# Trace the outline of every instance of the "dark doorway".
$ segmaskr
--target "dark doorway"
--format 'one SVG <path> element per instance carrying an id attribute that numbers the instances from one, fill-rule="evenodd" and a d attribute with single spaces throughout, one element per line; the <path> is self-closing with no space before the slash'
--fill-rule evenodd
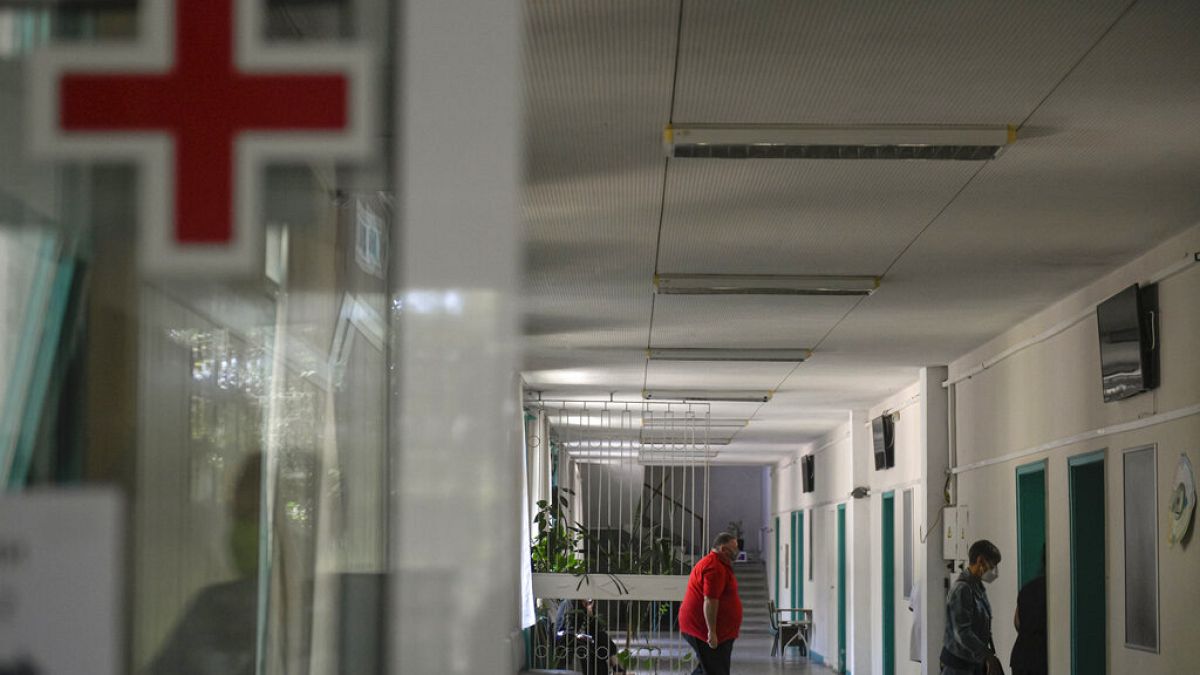
<path id="1" fill-rule="evenodd" d="M 882 669 L 883 675 L 894 675 L 896 670 L 895 653 L 895 525 L 895 505 L 894 492 L 890 491 L 882 495 L 881 551 L 882 561 Z"/>
<path id="2" fill-rule="evenodd" d="M 1019 466 L 1016 470 L 1017 494 L 1018 588 L 1022 587 L 1031 580 L 1042 574 L 1042 556 L 1046 541 L 1046 462 L 1040 461 L 1035 463 Z"/>
<path id="3" fill-rule="evenodd" d="M 1071 641 L 1072 675 L 1089 675 L 1106 672 L 1106 627 L 1105 474 L 1104 451 L 1070 458 L 1068 462 L 1070 499 L 1071 555 Z"/>

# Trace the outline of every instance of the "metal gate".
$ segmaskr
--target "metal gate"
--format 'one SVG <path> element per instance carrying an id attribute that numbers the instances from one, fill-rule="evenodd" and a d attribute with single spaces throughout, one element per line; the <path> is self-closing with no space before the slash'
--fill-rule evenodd
<path id="1" fill-rule="evenodd" d="M 695 667 L 693 656 L 680 636 L 677 615 L 690 569 L 709 549 L 708 494 L 710 460 L 715 457 L 707 403 L 556 401 L 527 402 L 526 444 L 530 483 L 531 549 L 539 619 L 531 637 L 530 661 L 533 668 L 566 668 L 586 673 L 607 672 L 596 661 L 621 664 L 638 673 L 688 673 Z"/>

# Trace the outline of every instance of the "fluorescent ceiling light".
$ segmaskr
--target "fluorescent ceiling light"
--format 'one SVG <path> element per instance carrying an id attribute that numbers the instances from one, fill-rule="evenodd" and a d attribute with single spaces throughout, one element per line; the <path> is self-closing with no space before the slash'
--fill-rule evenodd
<path id="1" fill-rule="evenodd" d="M 674 417 L 669 416 L 661 417 L 647 417 L 642 420 L 642 427 L 646 429 L 658 429 L 665 428 L 686 429 L 694 426 L 698 428 L 742 428 L 748 425 L 749 419 L 723 418 L 707 418 L 696 416 L 689 417 L 685 416 Z"/>
<path id="2" fill-rule="evenodd" d="M 679 429 L 647 429 L 642 431 L 640 438 L 643 447 L 700 446 L 728 446 L 733 440 L 733 435 L 739 431 L 735 429 L 727 429 L 717 434 L 710 434 L 702 429 L 691 430 Z"/>
<path id="3" fill-rule="evenodd" d="M 701 446 L 693 446 L 685 448 L 676 448 L 657 446 L 642 446 L 636 447 L 624 446 L 611 448 L 597 447 L 580 447 L 567 450 L 570 456 L 580 458 L 603 458 L 614 459 L 627 458 L 667 460 L 699 459 L 717 457 L 718 451 L 705 449 Z"/>
<path id="4" fill-rule="evenodd" d="M 714 391 L 692 390 L 643 390 L 643 398 L 649 400 L 694 401 L 698 402 L 709 401 L 732 402 L 768 402 L 772 396 L 772 391 Z"/>
<path id="5" fill-rule="evenodd" d="M 563 445 L 567 452 L 573 455 L 577 453 L 635 453 L 639 450 L 653 450 L 657 453 L 690 453 L 701 452 L 695 448 L 707 446 L 728 446 L 734 438 L 710 438 L 707 442 L 702 436 L 685 438 L 676 436 L 659 440 L 627 441 L 596 440 L 592 441 L 566 441 Z"/>
<path id="6" fill-rule="evenodd" d="M 734 275 L 712 274 L 665 274 L 656 276 L 654 280 L 656 294 L 714 295 L 740 294 L 751 295 L 811 295 L 856 296 L 871 295 L 879 286 L 879 278 L 872 276 L 794 275 Z"/>
<path id="7" fill-rule="evenodd" d="M 912 125 L 851 126 L 795 125 L 745 125 L 696 124 L 667 126 L 663 133 L 664 148 L 668 157 L 746 159 L 767 158 L 800 159 L 905 159 L 981 161 L 996 158 L 1016 137 L 1016 127 L 1002 125 L 988 126 L 969 125 L 947 126 Z"/>
<path id="8" fill-rule="evenodd" d="M 561 427 L 577 427 L 586 428 L 590 427 L 617 430 L 625 430 L 641 428 L 643 421 L 638 410 L 602 412 L 597 410 L 590 411 L 561 411 L 552 409 L 547 411 L 547 418 L 552 426 Z"/>
<path id="9" fill-rule="evenodd" d="M 668 448 L 676 446 L 718 446 L 729 445 L 733 439 L 728 436 L 714 437 L 710 435 L 706 437 L 703 433 L 657 437 L 644 435 L 639 439 L 642 447 Z"/>
<path id="10" fill-rule="evenodd" d="M 720 455 L 715 451 L 707 452 L 673 453 L 670 454 L 658 452 L 639 454 L 572 454 L 573 459 L 582 463 L 609 465 L 622 465 L 635 464 L 645 466 L 694 466 L 700 464 L 706 464 Z"/>
<path id="11" fill-rule="evenodd" d="M 704 451 L 697 450 L 664 452 L 659 450 L 643 450 L 639 455 L 639 461 L 669 462 L 694 461 L 716 458 L 720 452 L 710 450 Z"/>
<path id="12" fill-rule="evenodd" d="M 754 349 L 732 348 L 650 348 L 647 352 L 649 360 L 676 361 L 747 362 L 802 362 L 811 357 L 811 349 Z"/>

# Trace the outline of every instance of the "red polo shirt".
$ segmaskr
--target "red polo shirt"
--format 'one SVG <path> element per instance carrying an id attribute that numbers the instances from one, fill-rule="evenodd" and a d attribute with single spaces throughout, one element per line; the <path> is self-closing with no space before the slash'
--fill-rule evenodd
<path id="1" fill-rule="evenodd" d="M 723 556 L 716 552 L 711 552 L 695 565 L 690 574 L 684 599 L 678 612 L 681 633 L 708 640 L 708 630 L 703 608 L 704 598 L 714 598 L 719 601 L 716 630 L 719 643 L 737 638 L 742 620 L 742 607 L 732 566 Z"/>

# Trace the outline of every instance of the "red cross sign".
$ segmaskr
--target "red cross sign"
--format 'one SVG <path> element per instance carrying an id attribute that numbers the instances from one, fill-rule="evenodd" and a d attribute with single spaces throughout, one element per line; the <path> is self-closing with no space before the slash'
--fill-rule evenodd
<path id="1" fill-rule="evenodd" d="M 140 2 L 141 37 L 136 44 L 50 49 L 36 56 L 31 71 L 32 146 L 36 155 L 59 160 L 135 160 L 139 165 L 139 255 L 142 268 L 151 276 L 243 275 L 262 270 L 261 173 L 266 162 L 309 162 L 368 159 L 373 132 L 370 60 L 365 49 L 328 44 L 266 45 L 262 36 L 263 0 L 152 0 Z"/>

